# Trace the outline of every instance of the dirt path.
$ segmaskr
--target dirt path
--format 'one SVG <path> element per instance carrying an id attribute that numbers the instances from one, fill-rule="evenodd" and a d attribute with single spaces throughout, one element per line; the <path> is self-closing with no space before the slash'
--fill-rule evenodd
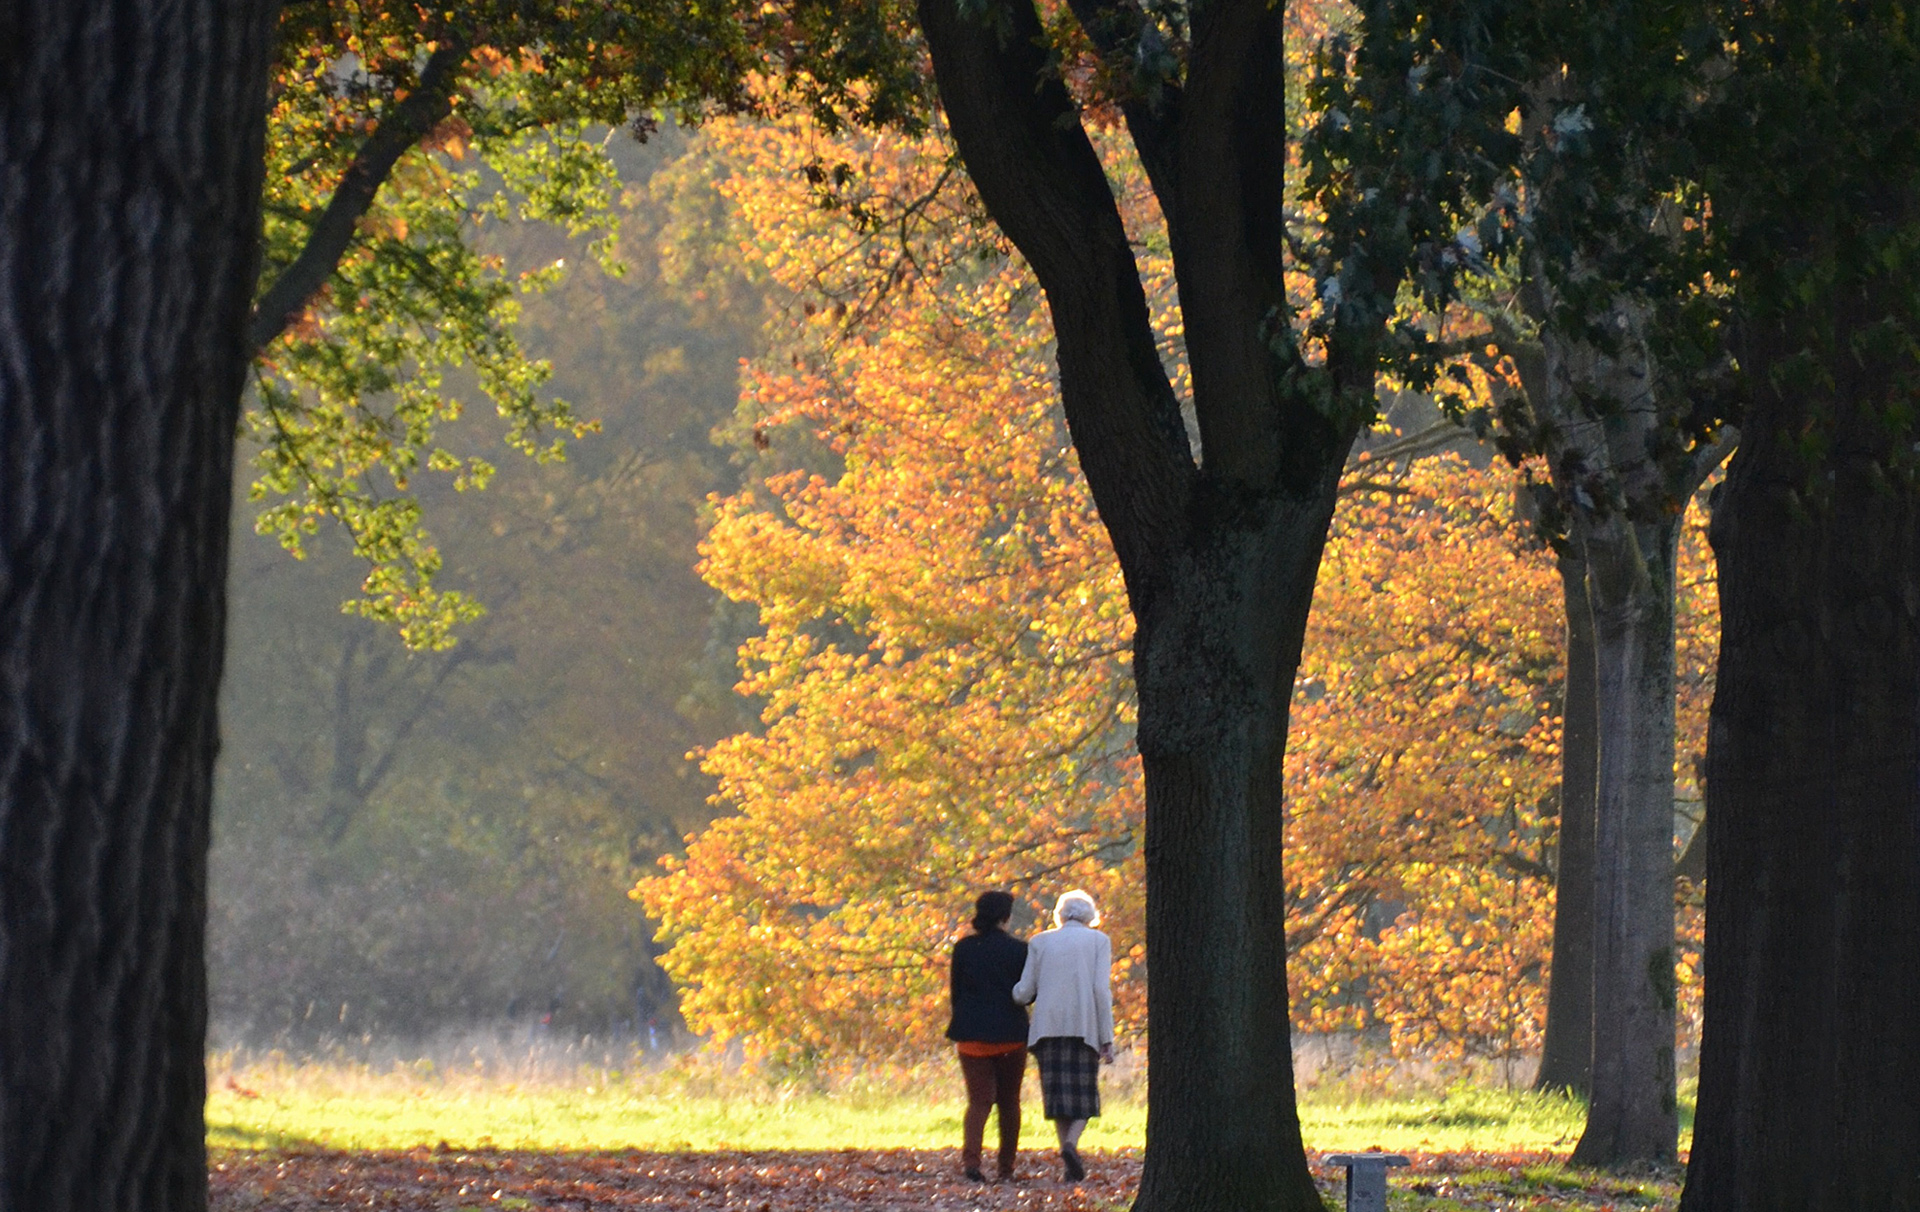
<path id="1" fill-rule="evenodd" d="M 1039 1149 L 1022 1155 L 1023 1180 L 1012 1184 L 973 1184 L 959 1174 L 957 1150 L 894 1150 L 815 1152 L 610 1153 L 458 1152 L 420 1149 L 406 1152 L 219 1152 L 212 1161 L 212 1212 L 313 1212 L 364 1208 L 395 1212 L 593 1212 L 645 1209 L 660 1212 L 957 1212 L 972 1210 L 1055 1212 L 1124 1212 L 1139 1182 L 1138 1150 L 1088 1154 L 1089 1179 L 1074 1185 L 1061 1181 L 1056 1157 Z M 1569 1212 L 1663 1212 L 1675 1206 L 1680 1175 L 1677 1169 L 1631 1175 L 1567 1172 L 1553 1156 L 1464 1153 L 1419 1155 L 1410 1170 L 1396 1171 L 1394 1207 L 1409 1212 L 1506 1212 L 1549 1208 Z M 1315 1167 L 1329 1209 L 1341 1207 L 1339 1170 Z"/>
<path id="2" fill-rule="evenodd" d="M 422 1149 L 409 1152 L 222 1153 L 213 1159 L 212 1212 L 305 1212 L 309 1210 L 365 1208 L 410 1212 L 507 1209 L 522 1212 L 608 1212 L 635 1208 L 677 1212 L 838 1212 L 941 1212 L 965 1209 L 1045 1209 L 1051 1212 L 1101 1212 L 1125 1206 L 1139 1178 L 1138 1156 L 1088 1154 L 1089 1179 L 1074 1185 L 1060 1181 L 1057 1160 L 1039 1151 L 1022 1157 L 1022 1182 L 978 1185 L 960 1176 L 957 1151 L 874 1151 L 686 1154 L 616 1153 L 557 1156 L 533 1153 L 440 1153 Z"/>

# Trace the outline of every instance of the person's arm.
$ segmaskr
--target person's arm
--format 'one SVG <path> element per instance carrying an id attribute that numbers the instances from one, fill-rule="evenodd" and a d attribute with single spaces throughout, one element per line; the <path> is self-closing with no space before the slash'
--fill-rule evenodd
<path id="1" fill-rule="evenodd" d="M 1111 974 L 1111 940 L 1103 933 L 1098 934 L 1097 964 L 1094 981 L 1102 1041 L 1100 1049 L 1103 1060 L 1111 1063 L 1114 1058 L 1114 1031 L 1112 1007 Z"/>
<path id="2" fill-rule="evenodd" d="M 949 967 L 950 971 L 949 988 L 950 1015 L 946 1033 L 948 1039 L 958 1039 L 956 1032 L 959 1028 L 958 1020 L 961 983 L 962 949 L 957 943 L 950 951 Z"/>
<path id="3" fill-rule="evenodd" d="M 1027 947 L 1026 957 L 1021 976 L 1015 984 L 1012 991 L 1012 999 L 1016 1004 L 1027 1005 L 1034 1003 L 1037 994 L 1040 948 L 1030 940 Z"/>

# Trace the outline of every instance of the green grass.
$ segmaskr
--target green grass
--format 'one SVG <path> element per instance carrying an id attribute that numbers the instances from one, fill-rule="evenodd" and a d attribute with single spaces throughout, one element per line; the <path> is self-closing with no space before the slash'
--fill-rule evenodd
<path id="1" fill-rule="evenodd" d="M 958 1104 L 903 1095 L 778 1092 L 749 1097 L 661 1092 L 630 1088 L 561 1088 L 504 1084 L 490 1088 L 427 1085 L 409 1089 L 340 1091 L 317 1088 L 266 1092 L 251 1100 L 220 1091 L 208 1100 L 209 1143 L 217 1147 L 283 1148 L 302 1143 L 347 1149 L 399 1149 L 445 1142 L 457 1149 L 606 1150 L 813 1150 L 941 1147 L 960 1139 Z M 1143 1136 L 1144 1110 L 1118 1105 L 1089 1129 L 1086 1142 L 1095 1149 L 1137 1143 Z"/>
<path id="2" fill-rule="evenodd" d="M 1444 1092 L 1366 1098 L 1343 1092 L 1306 1091 L 1301 1100 L 1302 1132 L 1310 1149 L 1357 1151 L 1375 1148 L 1390 1152 L 1430 1152 L 1566 1153 L 1578 1139 L 1585 1109 L 1569 1099 L 1526 1092 L 1458 1086 Z"/>
<path id="3" fill-rule="evenodd" d="M 870 1071 L 851 1069 L 801 1080 L 729 1068 L 710 1058 L 686 1058 L 673 1067 L 628 1072 L 599 1068 L 527 1080 L 486 1073 L 441 1073 L 424 1063 L 378 1071 L 366 1065 L 265 1063 L 235 1067 L 215 1059 L 207 1114 L 211 1146 L 246 1149 L 317 1146 L 346 1149 L 400 1149 L 445 1143 L 458 1149 L 606 1150 L 791 1150 L 945 1147 L 960 1137 L 961 1083 L 945 1064 Z M 1429 1152 L 1566 1153 L 1578 1138 L 1583 1109 L 1566 1099 L 1475 1087 L 1384 1095 L 1331 1085 L 1303 1092 L 1301 1110 L 1305 1141 L 1312 1150 Z M 1142 1145 L 1146 1110 L 1140 1083 L 1123 1071 L 1108 1083 L 1105 1114 L 1090 1125 L 1084 1143 L 1095 1150 Z M 1030 1077 L 1027 1136 L 1045 1134 Z"/>
<path id="4" fill-rule="evenodd" d="M 207 1101 L 209 1143 L 215 1147 L 282 1148 L 302 1144 L 348 1149 L 398 1149 L 444 1142 L 457 1149 L 609 1150 L 804 1150 L 942 1147 L 960 1139 L 958 1091 L 924 1091 L 859 1088 L 829 1092 L 803 1084 L 739 1079 L 723 1083 L 677 1081 L 657 1075 L 611 1075 L 603 1082 L 521 1082 L 477 1079 L 421 1080 L 407 1075 L 328 1072 L 312 1068 L 275 1082 L 250 1073 L 234 1077 L 247 1094 L 219 1085 Z M 1091 1148 L 1114 1148 L 1138 1143 L 1144 1135 L 1144 1106 L 1110 1099 L 1106 1115 L 1092 1124 L 1085 1139 Z"/>

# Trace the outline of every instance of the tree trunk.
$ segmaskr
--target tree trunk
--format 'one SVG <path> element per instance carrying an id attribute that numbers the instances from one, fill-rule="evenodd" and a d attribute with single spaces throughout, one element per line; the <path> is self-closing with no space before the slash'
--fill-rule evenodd
<path id="1" fill-rule="evenodd" d="M 1140 693 L 1139 737 L 1146 778 L 1147 935 L 1149 982 L 1149 1142 L 1135 1212 L 1323 1208 L 1305 1161 L 1293 1085 L 1284 925 L 1282 769 L 1290 703 L 1317 566 L 1333 504 L 1332 481 L 1322 499 L 1277 506 L 1259 531 L 1221 524 L 1201 543 L 1169 599 L 1145 602 L 1135 647 Z"/>
<path id="2" fill-rule="evenodd" d="M 0 1208 L 10 1212 L 170 1212 L 204 1208 L 205 855 L 223 619 L 232 460 L 257 242 L 271 5 L 188 0 L 174 5 L 27 0 L 0 17 L 0 24 L 0 510 L 0 1074 Z"/>
<path id="3" fill-rule="evenodd" d="M 1599 747 L 1594 625 L 1588 597 L 1585 560 L 1573 546 L 1558 560 L 1566 619 L 1566 674 L 1564 684 L 1561 808 L 1558 832 L 1555 907 L 1546 1025 L 1540 1066 L 1533 1085 L 1536 1090 L 1566 1092 L 1585 1097 L 1591 1092 L 1594 967 L 1594 839 Z"/>
<path id="4" fill-rule="evenodd" d="M 1635 1162 L 1670 1162 L 1676 1157 L 1675 1008 L 1672 813 L 1674 730 L 1673 580 L 1677 533 L 1674 521 L 1637 526 L 1617 515 L 1591 526 L 1585 542 L 1594 625 L 1600 764 L 1594 838 L 1593 1060 L 1588 1122 L 1571 1158 L 1575 1165 L 1614 1166 Z"/>
<path id="5" fill-rule="evenodd" d="M 1292 1083 L 1282 861 L 1282 765 L 1292 687 L 1340 470 L 1358 430 L 1372 414 L 1380 310 L 1362 309 L 1363 332 L 1336 328 L 1323 366 L 1308 367 L 1291 342 L 1285 284 L 1283 33 L 1280 8 L 1257 0 L 1225 0 L 1194 11 L 1185 82 L 1124 103 L 1128 128 L 1160 202 L 1174 256 L 1203 465 L 1196 465 L 1176 397 L 1164 370 L 1133 254 L 1107 178 L 1046 46 L 1047 34 L 1032 0 L 1015 0 L 988 13 L 954 0 L 920 0 L 918 9 L 951 132 L 986 208 L 1034 268 L 1052 313 L 1064 408 L 1080 463 L 1119 560 L 1137 624 L 1138 739 L 1145 769 L 1150 1098 L 1148 1144 L 1136 1212 L 1319 1212 L 1322 1206 L 1304 1157 Z M 1105 40 L 1134 10 L 1088 2 L 1074 7 L 1090 37 Z"/>
<path id="6" fill-rule="evenodd" d="M 1920 1208 L 1920 619 L 1920 498 L 1910 480 L 1885 475 L 1910 442 L 1864 390 L 1864 400 L 1763 400 L 1755 407 L 1711 523 L 1722 602 L 1722 642 L 1708 750 L 1705 1012 L 1698 1117 L 1682 1212 L 1845 1212 Z M 1817 409 L 1835 417 L 1830 456 L 1812 461 L 1803 435 Z M 1860 361 L 1850 352 L 1833 360 L 1838 375 L 1861 374 Z M 1809 484 L 1827 488 L 1810 502 Z"/>

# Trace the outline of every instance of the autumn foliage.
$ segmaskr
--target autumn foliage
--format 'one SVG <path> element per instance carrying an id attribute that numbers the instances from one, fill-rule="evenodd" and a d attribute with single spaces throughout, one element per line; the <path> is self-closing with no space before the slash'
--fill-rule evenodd
<path id="1" fill-rule="evenodd" d="M 945 1019 L 945 954 L 977 889 L 1007 886 L 1036 914 L 1067 886 L 1092 889 L 1108 915 L 1123 1036 L 1144 1030 L 1140 771 L 1132 749 L 1131 622 L 1117 563 L 1093 508 L 1057 407 L 1046 313 L 1028 271 L 977 222 L 967 187 L 939 141 L 831 141 L 814 129 L 722 124 L 710 132 L 742 243 L 790 306 L 769 354 L 745 373 L 742 432 L 765 472 L 755 487 L 717 503 L 700 571 L 723 594 L 757 608 L 763 631 L 740 645 L 740 692 L 762 705 L 762 728 L 725 739 L 702 754 L 726 813 L 634 892 L 659 924 L 690 1025 L 777 1055 L 915 1050 L 934 1044 Z M 1298 1028 L 1373 1030 L 1403 1049 L 1514 1056 L 1538 1046 L 1550 960 L 1563 623 L 1554 561 L 1519 511 L 1521 475 L 1504 464 L 1454 455 L 1408 464 L 1356 462 L 1330 534 L 1296 692 L 1288 762 L 1288 935 Z M 1180 329 L 1156 218 L 1144 188 L 1122 196 L 1177 384 Z M 1702 692 L 1713 624 L 1697 529 L 1690 527 L 1690 591 L 1682 606 L 1682 685 Z M 1683 755 L 1699 747 L 1705 697 L 1681 705 Z M 837 195 L 821 165 L 847 164 L 862 193 Z M 1138 180 L 1114 155 L 1115 180 Z"/>
<path id="2" fill-rule="evenodd" d="M 795 166 L 806 146 L 772 131 L 738 128 L 713 135 L 764 174 L 735 178 L 734 195 L 775 279 L 822 305 L 800 319 L 788 363 L 754 367 L 746 387 L 762 444 L 809 443 L 819 471 L 796 467 L 720 504 L 704 549 L 703 576 L 731 597 L 758 606 L 764 633 L 741 646 L 742 692 L 763 702 L 764 730 L 729 737 L 703 755 L 734 815 L 722 818 L 638 892 L 673 944 L 665 964 L 687 987 L 682 1008 L 692 1023 L 723 1036 L 747 1035 L 781 1051 L 917 1047 L 931 1037 L 944 995 L 944 954 L 970 889 L 1005 885 L 1031 897 L 1079 885 L 1101 898 L 1116 945 L 1123 1016 L 1138 1021 L 1138 867 L 1139 771 L 1129 748 L 1129 622 L 1113 557 L 1079 477 L 1048 379 L 1046 323 L 1025 275 L 965 222 L 927 231 L 909 252 L 918 260 L 956 260 L 956 242 L 991 256 L 888 297 L 886 245 L 818 210 Z M 939 156 L 875 147 L 869 177 L 896 199 L 945 190 Z M 886 320 L 832 334 L 852 307 Z"/>
<path id="3" fill-rule="evenodd" d="M 1381 490 L 1351 491 L 1340 504 L 1318 584 L 1289 745 L 1289 872 L 1297 1013 L 1305 1024 L 1322 1028 L 1384 1025 L 1401 1041 L 1500 1050 L 1532 1044 L 1538 1029 L 1539 986 L 1551 936 L 1550 865 L 1557 781 L 1560 620 L 1556 573 L 1514 510 L 1513 477 L 1449 456 L 1416 464 Z"/>

